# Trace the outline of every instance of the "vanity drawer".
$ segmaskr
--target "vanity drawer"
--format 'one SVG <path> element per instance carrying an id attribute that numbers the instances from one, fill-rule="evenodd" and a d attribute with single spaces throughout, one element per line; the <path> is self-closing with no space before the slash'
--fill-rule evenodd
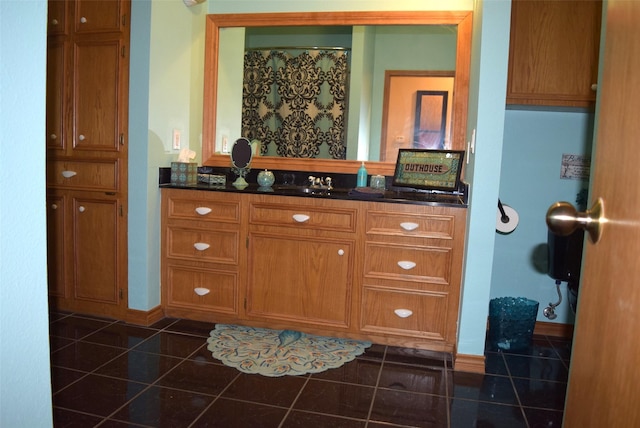
<path id="1" fill-rule="evenodd" d="M 367 212 L 366 229 L 367 235 L 407 236 L 425 238 L 453 239 L 455 220 L 453 216 L 448 215 L 426 214 L 414 214 L 398 212 L 374 211 L 370 210 Z"/>
<path id="2" fill-rule="evenodd" d="M 65 188 L 81 190 L 94 190 L 113 192 L 117 191 L 119 187 L 118 176 L 118 160 L 90 161 L 81 161 L 77 160 L 71 161 L 55 160 L 47 162 L 47 186 L 55 188 Z"/>
<path id="3" fill-rule="evenodd" d="M 264 225 L 293 227 L 307 229 L 311 229 L 346 232 L 355 232 L 358 209 L 346 207 L 344 208 L 326 204 L 317 204 L 313 205 L 303 204 L 296 204 L 261 202 L 253 202 L 250 207 L 250 224 L 255 225 Z M 283 198 L 271 197 L 275 200 L 283 201 Z M 298 200 L 304 200 L 304 198 L 295 198 Z"/>
<path id="4" fill-rule="evenodd" d="M 237 273 L 189 266 L 182 266 L 178 264 L 170 264 L 167 268 L 167 305 L 173 307 L 180 307 L 190 309 L 198 309 L 233 314 L 237 314 L 238 310 L 237 285 Z"/>
<path id="5" fill-rule="evenodd" d="M 448 297 L 446 293 L 441 294 L 435 293 L 415 293 L 365 287 L 363 291 L 361 330 L 389 334 L 408 335 L 416 337 L 423 337 L 436 340 L 445 340 Z"/>
<path id="6" fill-rule="evenodd" d="M 396 244 L 368 242 L 365 246 L 364 278 L 376 278 L 416 282 L 424 284 L 450 285 L 450 277 L 452 253 L 450 248 L 441 247 L 415 246 Z M 415 285 L 411 288 L 421 288 L 421 285 Z"/>
<path id="7" fill-rule="evenodd" d="M 240 200 L 239 195 L 213 192 L 183 190 L 163 189 L 163 194 L 166 199 L 167 208 L 166 211 L 168 220 L 193 220 L 213 222 L 240 223 Z"/>
<path id="8" fill-rule="evenodd" d="M 166 228 L 166 253 L 167 257 L 195 261 L 233 265 L 238 265 L 238 252 L 239 232 L 234 230 L 204 230 L 192 229 L 170 226 Z"/>

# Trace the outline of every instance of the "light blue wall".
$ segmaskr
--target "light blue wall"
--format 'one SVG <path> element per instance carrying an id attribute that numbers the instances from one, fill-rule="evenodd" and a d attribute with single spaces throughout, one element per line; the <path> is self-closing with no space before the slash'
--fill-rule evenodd
<path id="1" fill-rule="evenodd" d="M 553 202 L 564 200 L 576 205 L 576 198 L 581 189 L 588 187 L 588 183 L 578 180 L 560 179 L 562 154 L 590 155 L 593 132 L 593 114 L 574 112 L 507 110 L 506 116 L 500 187 L 500 200 L 515 209 L 519 216 L 519 224 L 513 233 L 505 235 L 496 234 L 491 293 L 492 298 L 505 296 L 526 297 L 540 302 L 538 320 L 550 322 L 541 312 L 549 303 L 558 301 L 554 280 L 546 274 L 547 264 L 547 229 L 545 221 L 546 211 Z M 553 322 L 574 323 L 574 318 L 569 308 L 565 282 L 561 287 L 564 302 L 556 309 L 557 318 Z"/>
<path id="2" fill-rule="evenodd" d="M 131 42 L 129 134 L 129 264 L 128 268 L 129 288 L 129 308 L 146 311 L 158 306 L 161 301 L 160 272 L 160 192 L 158 186 L 158 168 L 169 166 L 171 161 L 177 160 L 178 151 L 171 148 L 173 128 L 181 132 L 182 148 L 196 148 L 201 153 L 203 80 L 204 60 L 204 24 L 207 11 L 204 4 L 187 9 L 182 1 L 164 1 L 134 0 L 132 4 L 132 25 Z"/>
<path id="3" fill-rule="evenodd" d="M 0 2 L 0 201 L 0 427 L 52 427 L 52 417 L 49 356 L 46 256 L 45 152 L 46 15 L 48 5 L 44 0 L 32 1 L 4 1 Z"/>
<path id="4" fill-rule="evenodd" d="M 467 167 L 466 176 L 471 185 L 467 238 L 458 343 L 458 353 L 472 355 L 482 355 L 484 350 L 485 333 L 490 291 L 495 237 L 495 221 L 500 175 L 506 92 L 510 13 L 510 2 L 498 0 L 478 0 L 474 14 L 473 47 L 467 141 L 471 142 L 475 130 L 475 149 L 467 151 L 470 162 Z"/>

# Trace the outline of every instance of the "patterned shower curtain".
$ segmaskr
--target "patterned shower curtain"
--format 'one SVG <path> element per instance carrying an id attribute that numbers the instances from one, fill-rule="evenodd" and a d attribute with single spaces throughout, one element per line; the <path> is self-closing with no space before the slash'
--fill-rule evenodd
<path id="1" fill-rule="evenodd" d="M 250 140 L 258 139 L 261 143 L 261 154 L 285 157 L 346 159 L 346 113 L 348 70 L 348 51 L 340 50 L 252 50 L 245 52 L 242 121 L 242 135 Z"/>

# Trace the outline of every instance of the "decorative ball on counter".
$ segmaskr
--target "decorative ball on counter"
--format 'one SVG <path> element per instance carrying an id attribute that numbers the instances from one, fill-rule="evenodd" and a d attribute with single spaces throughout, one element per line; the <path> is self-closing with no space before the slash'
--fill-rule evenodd
<path id="1" fill-rule="evenodd" d="M 273 173 L 272 172 L 265 169 L 265 170 L 258 173 L 257 180 L 259 186 L 264 187 L 269 187 L 273 185 L 275 181 L 275 177 Z"/>

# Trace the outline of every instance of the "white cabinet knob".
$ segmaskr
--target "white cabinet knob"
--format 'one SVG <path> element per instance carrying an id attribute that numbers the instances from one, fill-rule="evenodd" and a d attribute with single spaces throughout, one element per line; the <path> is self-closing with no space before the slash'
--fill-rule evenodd
<path id="1" fill-rule="evenodd" d="M 301 223 L 308 221 L 310 218 L 310 216 L 303 214 L 295 214 L 294 213 L 293 218 L 296 222 Z"/>
<path id="2" fill-rule="evenodd" d="M 416 263 L 411 261 L 398 261 L 397 263 L 402 269 L 407 270 L 413 269 L 416 265 Z"/>
<path id="3" fill-rule="evenodd" d="M 54 18 L 54 19 L 51 20 L 51 25 L 58 25 L 59 21 L 58 20 Z"/>
<path id="4" fill-rule="evenodd" d="M 205 207 L 197 207 L 195 210 L 197 214 L 203 216 L 210 213 L 212 210 L 211 208 Z"/>
<path id="5" fill-rule="evenodd" d="M 78 137 L 78 138 L 80 141 L 84 141 L 86 137 L 82 134 L 81 133 Z"/>
<path id="6" fill-rule="evenodd" d="M 209 248 L 210 246 L 209 244 L 201 242 L 196 242 L 198 243 L 194 243 L 194 247 L 199 251 L 203 251 Z"/>
<path id="7" fill-rule="evenodd" d="M 64 170 L 66 171 L 62 171 L 61 174 L 64 178 L 70 178 L 76 175 L 77 173 L 74 171 L 68 170 Z"/>
<path id="8" fill-rule="evenodd" d="M 398 317 L 402 318 L 406 318 L 412 315 L 413 313 L 411 310 L 407 309 L 395 309 L 394 312 Z"/>
<path id="9" fill-rule="evenodd" d="M 84 23 L 88 22 L 87 21 L 86 17 L 81 17 L 80 20 L 80 22 L 84 24 Z"/>
<path id="10" fill-rule="evenodd" d="M 57 139 L 57 135 L 52 133 L 51 135 L 50 133 L 50 139 L 55 140 Z"/>
<path id="11" fill-rule="evenodd" d="M 598 85 L 596 84 L 592 84 L 591 86 L 591 90 L 593 91 L 597 91 Z"/>
<path id="12" fill-rule="evenodd" d="M 198 287 L 194 289 L 194 291 L 197 295 L 202 296 L 206 295 L 206 294 L 210 293 L 210 290 L 206 288 L 200 287 Z"/>
<path id="13" fill-rule="evenodd" d="M 51 205 L 51 209 L 56 210 L 58 208 L 57 203 L 56 205 L 55 203 Z"/>
<path id="14" fill-rule="evenodd" d="M 339 254 L 337 255 L 343 256 L 345 252 L 344 251 L 343 249 L 339 249 L 337 253 Z"/>
<path id="15" fill-rule="evenodd" d="M 78 210 L 80 211 L 78 212 L 84 212 L 86 208 L 83 206 L 79 206 Z"/>
<path id="16" fill-rule="evenodd" d="M 400 224 L 401 228 L 407 231 L 411 231 L 416 229 L 419 225 L 417 223 L 411 222 L 404 222 Z"/>

